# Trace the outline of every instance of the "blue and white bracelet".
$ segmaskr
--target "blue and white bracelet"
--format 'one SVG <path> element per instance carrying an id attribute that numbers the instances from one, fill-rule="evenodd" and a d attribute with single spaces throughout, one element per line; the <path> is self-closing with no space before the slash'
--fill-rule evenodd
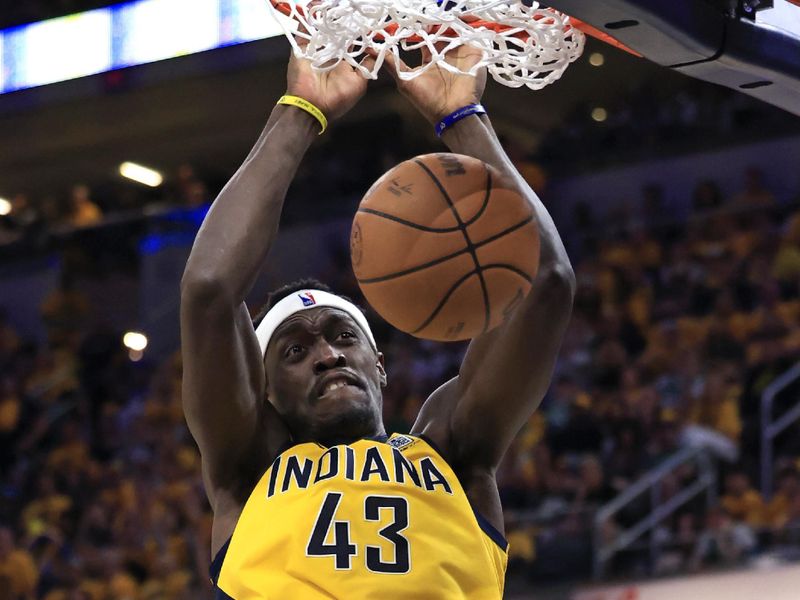
<path id="1" fill-rule="evenodd" d="M 478 114 L 487 114 L 485 109 L 481 104 L 477 103 L 468 105 L 467 105 L 446 116 L 437 123 L 435 127 L 436 136 L 440 138 L 444 131 L 459 121 L 471 115 Z"/>

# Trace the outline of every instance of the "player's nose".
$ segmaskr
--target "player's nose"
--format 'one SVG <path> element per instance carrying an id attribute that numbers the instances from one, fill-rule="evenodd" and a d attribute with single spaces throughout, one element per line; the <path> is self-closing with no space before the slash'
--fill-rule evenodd
<path id="1" fill-rule="evenodd" d="M 347 363 L 345 355 L 339 351 L 326 341 L 320 341 L 315 346 L 315 354 L 313 368 L 315 374 L 319 374 L 329 369 L 345 367 Z"/>

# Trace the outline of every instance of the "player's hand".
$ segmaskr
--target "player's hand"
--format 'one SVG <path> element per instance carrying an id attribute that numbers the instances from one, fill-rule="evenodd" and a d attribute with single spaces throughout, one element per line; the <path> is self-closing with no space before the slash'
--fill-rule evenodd
<path id="1" fill-rule="evenodd" d="M 402 80 L 397 73 L 397 66 L 403 72 L 411 69 L 400 59 L 400 64 L 396 66 L 394 56 L 387 52 L 384 65 L 395 80 L 398 88 L 425 117 L 432 124 L 439 122 L 442 118 L 467 105 L 480 102 L 486 83 L 486 67 L 480 68 L 475 76 L 453 73 L 437 65 L 432 66 L 422 74 L 411 80 Z M 446 53 L 445 61 L 463 71 L 467 72 L 482 59 L 482 51 L 469 45 L 462 45 Z M 423 66 L 432 60 L 430 50 L 422 49 Z"/>
<path id="2" fill-rule="evenodd" d="M 287 75 L 287 94 L 300 97 L 314 104 L 330 120 L 340 117 L 350 110 L 365 93 L 367 86 L 367 81 L 360 73 L 344 62 L 339 63 L 334 69 L 323 72 L 319 72 L 312 69 L 310 61 L 297 57 L 292 53 L 289 63 Z M 374 61 L 373 57 L 367 57 L 364 61 Z M 370 64 L 365 67 L 370 68 Z"/>

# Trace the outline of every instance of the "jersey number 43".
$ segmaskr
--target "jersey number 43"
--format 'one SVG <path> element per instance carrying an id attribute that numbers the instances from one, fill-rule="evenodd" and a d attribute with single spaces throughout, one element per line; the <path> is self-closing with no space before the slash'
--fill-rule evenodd
<path id="1" fill-rule="evenodd" d="M 378 532 L 380 536 L 393 544 L 393 556 L 385 556 L 380 546 L 364 545 L 365 561 L 368 570 L 376 573 L 391 574 L 403 574 L 409 572 L 411 564 L 409 540 L 400 533 L 409 526 L 409 514 L 407 498 L 397 496 L 370 495 L 365 498 L 364 507 L 364 519 L 368 521 L 381 521 L 381 511 L 386 510 L 391 511 L 392 522 Z M 335 521 L 335 515 L 342 497 L 341 492 L 328 492 L 324 500 L 308 541 L 306 553 L 310 557 L 334 557 L 336 570 L 348 570 L 352 568 L 352 557 L 358 554 L 358 546 L 350 540 L 350 521 Z M 332 532 L 332 543 L 325 543 Z"/>

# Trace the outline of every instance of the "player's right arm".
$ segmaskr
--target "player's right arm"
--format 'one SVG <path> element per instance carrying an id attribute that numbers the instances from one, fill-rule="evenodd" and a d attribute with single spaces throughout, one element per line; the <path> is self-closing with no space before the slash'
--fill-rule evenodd
<path id="1" fill-rule="evenodd" d="M 265 376 L 258 342 L 244 301 L 275 237 L 286 190 L 302 158 L 319 128 L 311 116 L 285 105 L 274 109 L 266 126 L 248 157 L 216 198 L 198 233 L 181 281 L 181 336 L 183 363 L 183 404 L 188 426 L 200 449 L 204 481 L 212 508 L 218 513 L 216 503 L 227 492 L 236 493 L 235 486 L 248 484 L 246 475 L 254 476 L 259 462 L 263 464 L 285 436 L 278 428 L 279 424 L 265 399 Z M 278 429 L 270 437 L 262 430 L 268 426 Z"/>
<path id="2" fill-rule="evenodd" d="M 204 482 L 216 517 L 231 502 L 245 497 L 259 475 L 289 436 L 266 396 L 266 383 L 262 357 L 245 301 L 275 238 L 286 191 L 305 152 L 320 131 L 320 125 L 311 115 L 297 108 L 283 105 L 275 107 L 267 124 L 247 158 L 215 200 L 198 233 L 181 282 L 181 329 L 183 364 L 183 401 L 187 422 L 201 452 Z M 312 71 L 307 61 L 291 57 L 287 77 L 287 94 L 301 97 L 318 107 L 330 120 L 342 115 L 357 102 L 366 89 L 366 81 L 345 64 L 323 74 Z"/>

